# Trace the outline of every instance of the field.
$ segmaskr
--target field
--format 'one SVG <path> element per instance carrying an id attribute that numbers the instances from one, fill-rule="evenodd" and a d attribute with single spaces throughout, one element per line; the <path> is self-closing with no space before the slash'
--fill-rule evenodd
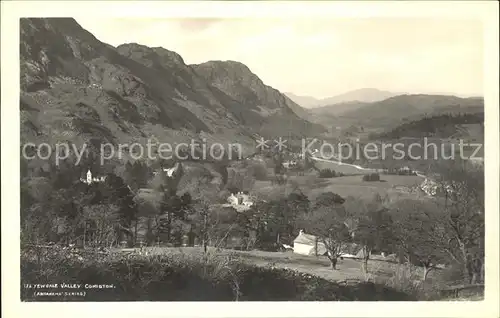
<path id="1" fill-rule="evenodd" d="M 210 249 L 205 255 L 199 248 L 178 249 L 162 248 L 130 251 L 100 252 L 52 248 L 44 251 L 24 251 L 21 264 L 22 280 L 21 300 L 26 301 L 51 301 L 55 300 L 86 301 L 237 301 L 312 301 L 363 300 L 367 301 L 386 300 L 419 300 L 418 295 L 409 290 L 402 290 L 384 283 L 366 279 L 342 280 L 329 277 L 325 279 L 320 270 L 324 265 L 320 262 L 314 264 L 315 258 L 310 261 L 303 259 L 291 260 L 297 265 L 289 266 L 289 256 L 274 253 L 277 257 L 259 252 L 252 252 L 244 254 Z M 68 288 L 63 286 L 58 287 L 44 285 L 48 276 L 54 281 L 78 286 L 67 294 Z M 107 286 L 103 289 L 94 289 L 87 287 L 105 282 Z M 32 290 L 37 284 L 36 291 L 45 293 L 42 297 Z"/>
<path id="2" fill-rule="evenodd" d="M 388 300 L 482 300 L 483 285 L 456 285 L 450 288 L 450 280 L 446 278 L 447 269 L 436 269 L 430 272 L 425 283 L 421 281 L 422 269 L 411 265 L 371 259 L 368 263 L 368 272 L 364 273 L 360 260 L 344 258 L 338 264 L 334 271 L 325 257 L 306 256 L 287 252 L 239 251 L 209 247 L 206 253 L 199 247 L 188 248 L 150 247 L 145 248 L 105 250 L 34 246 L 23 251 L 21 259 L 22 286 L 21 297 L 23 301 L 47 301 L 60 300 L 81 301 L 136 301 L 140 300 L 155 301 L 235 301 L 340 300 L 363 300 L 367 301 Z M 47 277 L 51 277 L 53 281 L 79 285 L 69 293 L 66 286 L 55 287 L 44 285 Z M 46 293 L 43 297 L 33 294 L 31 285 L 43 284 L 35 290 Z M 87 289 L 93 285 L 106 283 L 104 289 Z"/>
<path id="3" fill-rule="evenodd" d="M 390 197 L 394 197 L 408 196 L 409 194 L 398 190 L 397 187 L 412 187 L 420 184 L 424 181 L 421 177 L 415 176 L 381 175 L 381 181 L 377 182 L 370 182 L 362 181 L 362 175 L 347 176 L 332 178 L 317 178 L 315 172 L 304 176 L 291 176 L 289 179 L 307 195 L 312 198 L 323 192 L 333 192 L 338 194 L 343 197 L 354 196 L 352 197 L 371 199 L 377 193 L 384 197 L 386 193 Z M 254 186 L 255 191 L 264 194 L 274 190 L 275 186 L 269 181 L 257 181 Z"/>
<path id="4" fill-rule="evenodd" d="M 365 168 L 354 165 L 337 162 L 334 160 L 324 160 L 316 158 L 315 162 L 315 166 L 319 169 L 330 169 L 334 170 L 338 173 L 349 174 L 349 175 L 356 174 L 360 175 L 375 172 L 377 171 L 375 169 Z"/>
<path id="5" fill-rule="evenodd" d="M 251 251 L 241 251 L 222 249 L 216 249 L 212 247 L 208 250 L 216 253 L 219 255 L 230 255 L 238 257 L 244 262 L 253 265 L 264 267 L 268 266 L 280 268 L 289 269 L 316 276 L 332 281 L 361 281 L 372 280 L 380 282 L 384 282 L 392 278 L 395 272 L 400 268 L 399 264 L 386 261 L 376 260 L 370 260 L 368 273 L 363 273 L 361 260 L 355 259 L 345 258 L 337 263 L 337 270 L 332 270 L 329 260 L 323 256 L 311 256 L 296 254 L 291 251 L 281 252 L 271 252 L 255 250 Z M 186 247 L 179 248 L 157 247 L 143 248 L 141 252 L 148 255 L 176 254 L 183 255 L 202 255 L 202 249 L 196 247 L 192 248 Z M 412 274 L 418 277 L 422 274 L 422 269 L 417 267 L 411 267 Z M 431 272 L 427 278 L 429 281 L 436 280 L 438 276 Z M 139 251 L 132 249 L 126 249 L 122 252 L 134 252 Z"/>
<path id="6" fill-rule="evenodd" d="M 250 251 L 240 251 L 212 248 L 208 247 L 208 255 L 217 255 L 217 257 L 230 257 L 238 259 L 241 263 L 265 269 L 280 269 L 298 273 L 302 277 L 317 277 L 336 284 L 354 285 L 369 282 L 405 293 L 420 300 L 467 300 L 472 301 L 483 300 L 483 285 L 463 285 L 460 281 L 454 282 L 449 279 L 449 269 L 435 269 L 429 272 L 424 285 L 421 281 L 423 268 L 405 264 L 400 264 L 383 260 L 377 255 L 373 255 L 368 264 L 368 272 L 363 272 L 362 261 L 358 259 L 345 258 L 339 261 L 336 271 L 331 269 L 330 263 L 326 257 L 320 256 L 319 257 L 296 254 L 290 251 L 284 252 L 269 252 L 256 250 Z M 203 256 L 202 248 L 178 248 L 151 247 L 142 249 L 140 253 L 149 257 L 157 255 L 179 255 L 179 258 L 190 258 Z M 139 252 L 129 248 L 128 252 Z"/>

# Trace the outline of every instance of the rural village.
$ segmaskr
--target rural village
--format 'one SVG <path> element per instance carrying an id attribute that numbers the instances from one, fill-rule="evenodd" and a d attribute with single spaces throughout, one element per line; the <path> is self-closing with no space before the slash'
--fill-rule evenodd
<path id="1" fill-rule="evenodd" d="M 113 288 L 93 289 L 83 295 L 62 295 L 45 287 L 45 297 L 35 297 L 32 288 L 21 288 L 22 301 L 189 301 L 464 300 L 481 300 L 484 294 L 485 269 L 484 100 L 482 96 L 459 97 L 451 94 L 393 93 L 371 88 L 362 88 L 307 108 L 306 99 L 268 86 L 242 62 L 214 61 L 188 65 L 180 55 L 163 47 L 150 47 L 132 42 L 115 47 L 100 41 L 73 18 L 37 18 L 20 20 L 21 91 L 20 96 L 21 139 L 20 175 L 21 179 L 21 286 L 66 282 L 80 286 L 107 285 Z M 103 145 L 146 145 L 153 139 L 171 146 L 196 142 L 196 149 L 176 158 L 147 158 L 131 151 L 102 161 Z M 243 154 L 240 158 L 206 152 L 214 143 L 240 144 Z M 374 156 L 347 154 L 332 147 L 342 144 L 357 149 L 375 145 Z M 69 154 L 59 161 L 58 144 L 87 148 L 83 156 Z M 317 139 L 318 143 L 304 153 L 303 145 Z M 41 143 L 52 153 L 40 157 Z M 386 146 L 401 143 L 401 149 Z"/>

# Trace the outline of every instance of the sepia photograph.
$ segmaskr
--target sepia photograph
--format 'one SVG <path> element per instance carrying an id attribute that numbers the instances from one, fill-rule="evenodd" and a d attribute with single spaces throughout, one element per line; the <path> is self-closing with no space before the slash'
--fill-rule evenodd
<path id="1" fill-rule="evenodd" d="M 2 61 L 2 149 L 6 138 L 17 139 L 7 165 L 2 154 L 2 170 L 19 176 L 19 185 L 2 179 L 2 199 L 20 202 L 6 212 L 20 217 L 7 226 L 19 239 L 13 258 L 18 258 L 20 283 L 8 288 L 19 291 L 19 302 L 185 302 L 278 302 L 285 304 L 316 302 L 369 302 L 482 303 L 485 299 L 485 285 L 498 297 L 498 277 L 486 275 L 488 269 L 498 272 L 498 139 L 485 139 L 498 137 L 498 68 L 487 66 L 490 50 L 487 24 L 478 16 L 453 17 L 386 15 L 236 15 L 205 14 L 197 16 L 111 14 L 109 4 L 96 16 L 80 12 L 35 16 L 21 13 L 13 30 L 1 30 L 18 42 L 18 60 Z M 487 99 L 486 69 L 496 69 L 496 99 Z M 496 254 L 486 254 L 487 233 L 496 233 Z M 15 93 L 14 106 L 4 103 L 5 89 Z M 8 86 L 4 79 L 5 63 L 13 69 Z M 496 224 L 486 222 L 488 213 L 496 214 Z M 9 107 L 16 117 L 5 117 L 4 108 Z M 253 2 L 237 2 L 241 10 Z M 138 1 L 127 7 L 140 11 Z M 495 54 L 498 67 L 498 41 Z M 167 11 L 168 1 L 160 5 Z"/>

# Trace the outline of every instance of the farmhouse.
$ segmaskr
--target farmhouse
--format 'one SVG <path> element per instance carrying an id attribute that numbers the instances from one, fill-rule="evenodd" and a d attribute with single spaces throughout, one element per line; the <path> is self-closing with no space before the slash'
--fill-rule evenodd
<path id="1" fill-rule="evenodd" d="M 251 200 L 249 195 L 245 194 L 242 192 L 238 192 L 237 194 L 231 193 L 227 200 L 231 206 L 244 206 L 249 208 L 254 205 L 252 200 Z"/>
<path id="2" fill-rule="evenodd" d="M 105 181 L 105 177 L 103 176 L 97 177 L 93 177 L 91 172 L 89 169 L 86 174 L 86 178 L 80 178 L 80 181 L 84 183 L 89 184 L 103 182 Z"/>
<path id="3" fill-rule="evenodd" d="M 304 231 L 300 229 L 299 235 L 295 239 L 293 243 L 294 245 L 293 249 L 295 253 L 305 255 L 323 255 L 327 253 L 326 247 L 323 243 L 319 241 L 317 237 L 313 235 L 304 233 Z"/>
<path id="4" fill-rule="evenodd" d="M 299 235 L 295 239 L 293 243 L 294 244 L 293 249 L 294 253 L 311 256 L 325 256 L 328 252 L 323 242 L 315 235 L 307 234 L 302 230 L 300 230 Z M 355 258 L 356 253 L 360 250 L 360 246 L 355 243 L 346 243 L 342 249 L 341 257 L 346 257 Z M 354 226 L 355 222 L 351 220 L 346 221 L 346 226 Z M 354 232 L 350 233 L 353 237 Z"/>
<path id="5" fill-rule="evenodd" d="M 163 169 L 163 170 L 169 178 L 173 177 L 174 174 L 178 171 L 179 171 L 179 167 L 182 168 L 182 167 L 178 161 L 173 167 L 168 169 L 164 168 Z"/>
<path id="6" fill-rule="evenodd" d="M 428 196 L 435 196 L 447 193 L 447 194 L 451 194 L 453 191 L 452 185 L 448 184 L 440 185 L 439 183 L 429 178 L 426 178 L 423 183 L 419 186 L 421 190 L 425 192 Z"/>
<path id="7" fill-rule="evenodd" d="M 283 167 L 287 168 L 288 169 L 294 167 L 298 166 L 297 165 L 297 162 L 294 160 L 289 160 L 283 163 Z"/>

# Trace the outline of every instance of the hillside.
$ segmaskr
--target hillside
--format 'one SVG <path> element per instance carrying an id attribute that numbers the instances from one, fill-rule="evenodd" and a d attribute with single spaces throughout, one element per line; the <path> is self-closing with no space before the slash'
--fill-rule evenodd
<path id="1" fill-rule="evenodd" d="M 357 125 L 373 128 L 382 128 L 395 127 L 406 121 L 418 120 L 426 114 L 430 116 L 444 114 L 473 113 L 484 112 L 484 102 L 482 98 L 462 98 L 454 96 L 440 95 L 428 95 L 416 94 L 414 95 L 402 95 L 396 96 L 380 101 L 372 103 L 358 103 L 350 104 L 334 105 L 311 110 L 313 115 L 312 119 L 316 122 L 320 122 L 325 125 L 338 125 L 342 126 Z M 314 118 L 321 118 L 322 121 L 315 120 Z M 344 110 L 339 113 L 339 108 Z M 332 120 L 327 122 L 325 118 Z"/>
<path id="2" fill-rule="evenodd" d="M 305 108 L 312 108 L 316 107 L 320 104 L 320 100 L 314 97 L 310 96 L 304 96 L 296 95 L 290 92 L 285 92 L 284 94 L 293 101 L 299 105 Z"/>
<path id="3" fill-rule="evenodd" d="M 475 113 L 473 114 L 447 115 L 439 115 L 427 117 L 418 120 L 405 123 L 377 136 L 377 139 L 397 139 L 407 137 L 419 138 L 424 137 L 447 138 L 479 138 L 484 136 L 484 129 L 483 125 L 484 121 L 484 113 Z"/>
<path id="4" fill-rule="evenodd" d="M 267 134 L 273 126 L 273 133 L 287 134 L 285 126 L 292 122 L 296 132 L 305 134 L 322 127 L 312 125 L 300 117 L 306 112 L 278 91 L 267 86 L 241 63 L 212 62 L 203 66 L 187 66 L 179 54 L 162 48 L 151 48 L 137 44 L 125 44 L 115 48 L 100 41 L 80 26 L 74 19 L 60 18 L 45 19 L 20 19 L 20 77 L 21 141 L 46 142 L 53 144 L 60 142 L 70 142 L 78 145 L 90 141 L 94 143 L 146 143 L 147 139 L 154 136 L 161 142 L 184 142 L 192 138 L 205 138 L 214 142 L 239 142 L 250 151 L 254 149 L 253 139 L 256 134 Z M 233 76 L 215 72 L 207 78 L 207 65 L 216 64 L 218 70 L 224 70 Z"/>
<path id="5" fill-rule="evenodd" d="M 352 101 L 350 102 L 345 102 L 337 104 L 324 106 L 315 108 L 309 110 L 310 115 L 309 120 L 315 123 L 323 125 L 326 127 L 339 126 L 346 126 L 341 119 L 342 113 L 354 110 L 370 104 L 365 102 Z"/>
<path id="6" fill-rule="evenodd" d="M 204 63 L 192 66 L 197 73 L 201 76 L 213 87 L 228 96 L 234 101 L 245 107 L 233 111 L 240 114 L 241 121 L 245 124 L 252 127 L 256 125 L 260 127 L 259 133 L 263 135 L 279 136 L 284 132 L 294 134 L 301 136 L 305 133 L 312 134 L 321 132 L 324 129 L 318 125 L 314 125 L 304 120 L 309 116 L 306 110 L 295 103 L 285 95 L 273 88 L 264 84 L 260 78 L 255 74 L 245 65 L 239 62 L 233 61 L 209 61 Z"/>
<path id="7" fill-rule="evenodd" d="M 373 119 L 390 117 L 395 119 L 398 118 L 402 119 L 414 115 L 418 115 L 426 113 L 445 111 L 452 111 L 459 112 L 470 109 L 472 107 L 479 109 L 483 108 L 483 100 L 480 98 L 462 98 L 453 96 L 439 95 L 430 95 L 416 94 L 414 95 L 401 95 L 393 97 L 358 108 L 352 111 L 349 111 L 342 114 L 344 117 L 361 118 L 369 118 Z"/>

